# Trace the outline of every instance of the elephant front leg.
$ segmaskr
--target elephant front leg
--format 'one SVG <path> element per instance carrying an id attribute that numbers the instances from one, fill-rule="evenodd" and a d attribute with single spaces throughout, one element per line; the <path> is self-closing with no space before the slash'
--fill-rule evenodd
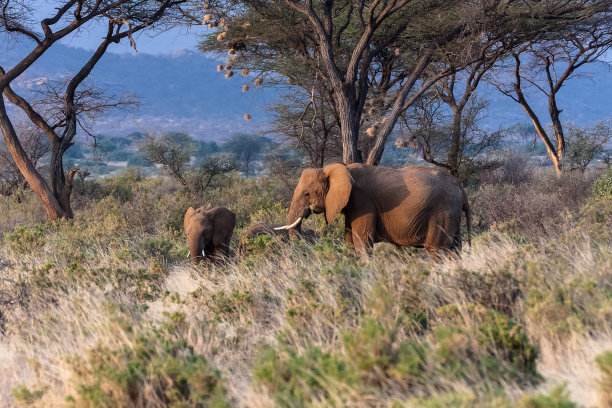
<path id="1" fill-rule="evenodd" d="M 344 234 L 345 242 L 350 245 L 353 245 L 353 240 L 352 231 L 350 227 L 346 222 L 345 224 L 345 230 Z"/>
<path id="2" fill-rule="evenodd" d="M 350 229 L 352 233 L 351 239 L 356 252 L 360 257 L 365 258 L 371 256 L 374 242 L 375 226 L 376 217 L 372 214 L 366 214 L 351 222 L 351 227 Z"/>
<path id="3" fill-rule="evenodd" d="M 224 243 L 218 245 L 215 249 L 215 259 L 219 262 L 223 262 L 229 259 L 230 254 L 229 245 Z"/>
<path id="4" fill-rule="evenodd" d="M 354 245 L 355 250 L 358 256 L 362 258 L 368 258 L 371 256 L 373 248 L 373 240 L 367 235 L 361 235 L 353 233 L 353 237 L 352 238 Z"/>

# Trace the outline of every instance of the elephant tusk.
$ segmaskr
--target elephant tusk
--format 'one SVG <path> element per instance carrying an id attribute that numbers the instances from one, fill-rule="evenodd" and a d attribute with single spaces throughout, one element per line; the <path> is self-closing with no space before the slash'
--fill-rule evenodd
<path id="1" fill-rule="evenodd" d="M 292 229 L 299 225 L 302 220 L 303 217 L 299 217 L 295 222 L 290 225 L 286 225 L 281 227 L 274 228 L 274 230 L 283 230 Z"/>
<path id="2" fill-rule="evenodd" d="M 191 255 L 189 250 L 188 253 L 187 257 L 188 259 Z"/>
<path id="3" fill-rule="evenodd" d="M 205 252 L 206 251 L 202 250 L 202 256 L 205 257 Z"/>

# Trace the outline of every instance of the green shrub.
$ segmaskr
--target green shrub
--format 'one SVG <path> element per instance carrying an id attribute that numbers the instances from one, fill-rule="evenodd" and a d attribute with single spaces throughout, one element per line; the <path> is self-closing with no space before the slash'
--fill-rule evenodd
<path id="1" fill-rule="evenodd" d="M 612 197 L 612 168 L 609 168 L 607 172 L 598 178 L 593 184 L 592 189 L 593 193 L 593 197 L 598 200 L 608 199 Z"/>
<path id="2" fill-rule="evenodd" d="M 260 353 L 253 370 L 256 384 L 265 387 L 279 406 L 290 407 L 302 407 L 309 406 L 315 401 L 325 401 L 328 406 L 341 405 L 343 401 L 334 398 L 342 398 L 343 393 L 337 391 L 343 387 L 338 387 L 338 383 L 355 386 L 359 383 L 359 378 L 343 358 L 329 353 L 322 352 L 320 348 L 309 346 L 301 357 L 293 350 L 283 347 L 277 350 L 272 348 L 266 348 Z"/>
<path id="3" fill-rule="evenodd" d="M 564 385 L 554 388 L 549 394 L 540 394 L 535 396 L 523 398 L 519 403 L 519 408 L 577 408 L 578 406 L 569 399 L 569 395 Z"/>
<path id="4" fill-rule="evenodd" d="M 75 406 L 105 407 L 128 406 L 160 406 L 179 407 L 190 406 L 229 407 L 225 397 L 225 391 L 219 373 L 211 368 L 203 356 L 195 354 L 192 347 L 184 341 L 181 325 L 185 324 L 183 315 L 170 316 L 166 323 L 159 328 L 151 327 L 143 333 L 131 336 L 129 345 L 113 349 L 100 344 L 89 350 L 86 357 L 74 356 L 68 361 L 72 370 L 76 391 L 66 398 Z"/>
<path id="5" fill-rule="evenodd" d="M 11 232 L 4 234 L 4 240 L 15 253 L 27 253 L 32 252 L 42 247 L 45 243 L 46 226 L 43 224 L 36 224 L 30 227 L 17 227 Z"/>
<path id="6" fill-rule="evenodd" d="M 364 379 L 370 383 L 380 381 L 380 374 L 385 373 L 387 377 L 399 380 L 405 385 L 421 382 L 426 362 L 427 346 L 416 342 L 396 343 L 397 329 L 387 329 L 373 319 L 367 319 L 359 330 L 344 335 L 344 345 L 347 357 L 360 371 Z"/>
<path id="7" fill-rule="evenodd" d="M 481 395 L 475 393 L 465 392 L 456 392 L 436 394 L 426 398 L 411 399 L 405 404 L 396 403 L 392 408 L 399 408 L 402 406 L 418 408 L 509 408 L 514 407 L 507 396 L 501 391 L 496 392 L 487 392 Z"/>
<path id="8" fill-rule="evenodd" d="M 281 248 L 279 244 L 279 239 L 274 237 L 266 234 L 253 237 L 248 239 L 246 243 L 245 253 L 250 256 L 255 255 L 262 255 L 278 253 Z"/>
<path id="9" fill-rule="evenodd" d="M 452 378 L 467 378 L 470 365 L 464 363 L 471 360 L 480 375 L 494 381 L 499 381 L 510 378 L 520 381 L 536 381 L 539 377 L 536 368 L 536 362 L 538 355 L 538 349 L 530 343 L 523 327 L 514 319 L 479 305 L 467 303 L 460 307 L 453 304 L 441 307 L 436 310 L 437 319 L 430 339 L 436 346 L 435 356 L 444 371 Z"/>
<path id="10" fill-rule="evenodd" d="M 33 391 L 24 385 L 21 385 L 12 390 L 16 404 L 26 406 L 32 404 L 41 399 L 45 392 L 45 390 L 35 390 Z"/>
<path id="11" fill-rule="evenodd" d="M 602 354 L 598 355 L 595 360 L 602 374 L 600 382 L 600 400 L 603 406 L 612 406 L 612 351 L 607 351 Z"/>

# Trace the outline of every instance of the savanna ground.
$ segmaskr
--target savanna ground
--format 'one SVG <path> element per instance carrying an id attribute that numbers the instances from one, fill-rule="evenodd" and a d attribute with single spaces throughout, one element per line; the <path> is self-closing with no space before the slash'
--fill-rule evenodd
<path id="1" fill-rule="evenodd" d="M 251 255 L 222 266 L 190 267 L 181 222 L 188 205 L 223 204 L 237 213 L 234 251 L 241 232 L 253 222 L 284 222 L 293 186 L 274 179 L 229 177 L 222 188 L 206 192 L 205 197 L 193 197 L 164 178 L 143 178 L 133 171 L 74 187 L 75 220 L 47 223 L 37 197 L 24 191 L 20 204 L 14 197 L 0 197 L 0 405 L 105 407 L 206 406 L 276 406 L 539 407 L 612 406 L 612 171 L 598 170 L 555 177 L 549 169 L 527 168 L 513 159 L 468 185 L 475 230 L 470 249 L 466 245 L 461 259 L 433 265 L 424 251 L 378 243 L 370 260 L 358 259 L 342 240 L 342 219 L 327 227 L 322 217 L 311 217 L 305 225 L 322 233 L 317 245 L 296 242 L 286 245 L 264 236 L 251 241 Z"/>

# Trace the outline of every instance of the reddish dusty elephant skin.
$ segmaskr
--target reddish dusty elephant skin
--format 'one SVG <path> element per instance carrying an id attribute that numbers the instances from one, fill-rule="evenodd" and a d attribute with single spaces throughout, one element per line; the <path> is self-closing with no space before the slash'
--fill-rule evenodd
<path id="1" fill-rule="evenodd" d="M 247 254 L 247 246 L 249 240 L 258 236 L 265 235 L 278 236 L 285 242 L 289 242 L 290 238 L 289 230 L 285 229 L 281 230 L 274 229 L 280 227 L 283 225 L 277 224 L 258 223 L 249 227 L 242 235 L 239 243 L 238 250 L 239 255 L 243 256 Z M 314 230 L 306 228 L 302 228 L 297 234 L 308 243 L 315 243 L 320 238 L 319 234 Z"/>
<path id="2" fill-rule="evenodd" d="M 184 218 L 184 225 L 187 241 L 192 262 L 195 264 L 205 259 L 217 262 L 227 259 L 229 256 L 229 248 L 236 221 L 236 217 L 234 213 L 228 209 L 223 207 L 208 207 L 203 206 L 197 209 L 190 207 L 187 211 Z"/>
<path id="3" fill-rule="evenodd" d="M 460 225 L 463 211 L 466 215 L 468 239 L 471 231 L 470 210 L 466 195 L 457 179 L 445 171 L 423 166 L 412 166 L 396 169 L 359 164 L 344 165 L 337 163 L 321 168 L 304 170 L 293 195 L 287 227 L 299 231 L 301 227 L 301 221 L 313 213 L 323 213 L 330 224 L 339 213 L 345 214 L 345 240 L 354 246 L 357 252 L 363 256 L 370 255 L 374 242 L 389 242 L 397 245 L 425 248 L 434 260 L 450 252 L 458 253 L 461 249 Z"/>

